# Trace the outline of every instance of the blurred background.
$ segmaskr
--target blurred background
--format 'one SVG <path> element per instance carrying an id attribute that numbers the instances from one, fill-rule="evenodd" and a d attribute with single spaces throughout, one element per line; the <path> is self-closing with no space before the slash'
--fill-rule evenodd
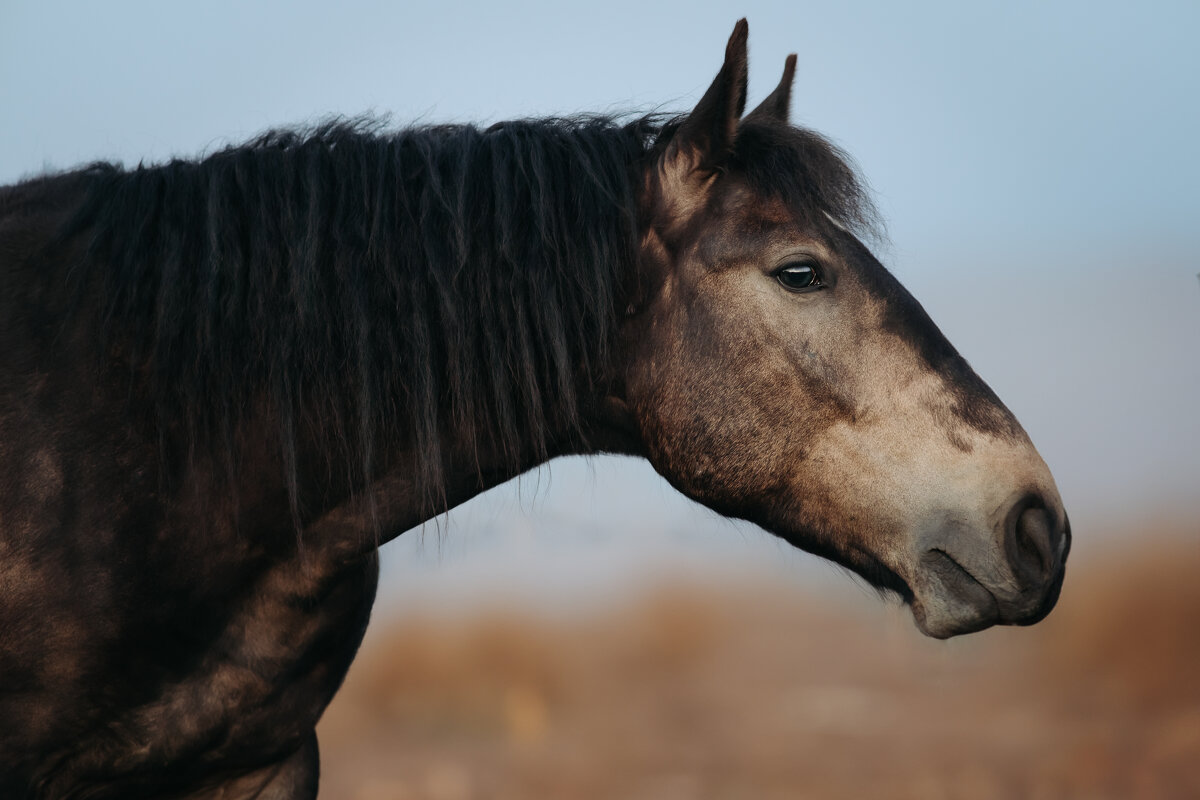
<path id="1" fill-rule="evenodd" d="M 688 110 L 711 81 L 736 18 L 750 18 L 751 105 L 775 86 L 787 52 L 800 54 L 793 116 L 852 152 L 872 186 L 890 235 L 878 253 L 1021 420 L 1055 474 L 1076 534 L 1061 606 L 1037 628 L 995 630 L 947 643 L 921 639 L 908 615 L 835 568 L 683 500 L 639 460 L 561 459 L 469 503 L 386 546 L 379 605 L 362 654 L 322 724 L 323 800 L 390 798 L 1075 797 L 1200 797 L 1200 273 L 1200 4 L 1180 2 L 926 2 L 560 3 L 74 2 L 2 0 L 0 13 L 0 183 L 103 158 L 133 164 L 204 153 L 266 129 L 367 112 L 407 122 L 468 122 L 583 111 Z"/>

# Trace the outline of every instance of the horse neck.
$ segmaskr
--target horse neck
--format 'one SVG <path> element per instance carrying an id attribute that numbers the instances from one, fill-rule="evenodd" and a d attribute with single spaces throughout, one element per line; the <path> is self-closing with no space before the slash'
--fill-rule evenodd
<path id="1" fill-rule="evenodd" d="M 264 453 L 279 441 L 294 514 L 299 492 L 329 474 L 356 474 L 347 487 L 353 497 L 386 478 L 406 484 L 404 505 L 427 515 L 558 454 L 617 448 L 603 409 L 626 284 L 632 272 L 636 217 L 632 176 L 643 153 L 644 135 L 606 121 L 515 122 L 484 131 L 469 127 L 417 129 L 387 136 L 337 126 L 304 136 L 277 135 L 194 162 L 123 172 L 111 167 L 87 172 L 86 199 L 65 230 L 86 234 L 89 269 L 76 270 L 80 296 L 110 328 L 96 340 L 105 355 L 116 342 L 136 365 L 164 429 L 186 429 L 182 450 L 227 450 L 227 431 L 263 427 Z"/>
<path id="2" fill-rule="evenodd" d="M 634 270 L 631 245 L 635 238 L 631 174 L 636 170 L 638 150 L 628 144 L 629 132 L 584 126 L 549 131 L 569 142 L 549 149 L 511 141 L 507 150 L 492 134 L 469 129 L 407 132 L 393 142 L 389 157 L 399 182 L 396 194 L 373 192 L 382 202 L 370 212 L 396 221 L 400 229 L 371 252 L 385 262 L 371 279 L 394 292 L 394 319 L 383 324 L 401 333 L 385 341 L 407 349 L 402 358 L 385 358 L 377 367 L 409 371 L 393 383 L 385 376 L 380 384 L 402 393 L 409 403 L 396 408 L 405 421 L 383 429 L 392 432 L 367 495 L 376 492 L 375 508 L 397 506 L 395 527 L 422 520 L 558 455 L 637 451 L 636 437 L 612 402 L 620 308 L 625 308 Z M 535 143 L 545 132 L 528 123 L 520 131 Z M 614 164 L 593 164 L 601 147 L 609 147 Z M 570 145 L 571 135 L 589 139 L 575 153 Z"/>
<path id="3" fill-rule="evenodd" d="M 408 309 L 399 311 L 398 327 L 429 343 L 417 355 L 429 371 L 407 377 L 414 469 L 434 486 L 442 481 L 436 469 L 464 463 L 485 474 L 514 474 L 553 456 L 612 447 L 605 407 L 616 355 L 619 320 L 634 269 L 635 212 L 631 177 L 636 160 L 629 133 L 609 126 L 548 123 L 507 123 L 484 133 L 471 128 L 410 132 L 397 143 L 397 154 L 410 160 L 400 194 L 391 201 L 403 226 L 395 259 L 409 283 Z"/>

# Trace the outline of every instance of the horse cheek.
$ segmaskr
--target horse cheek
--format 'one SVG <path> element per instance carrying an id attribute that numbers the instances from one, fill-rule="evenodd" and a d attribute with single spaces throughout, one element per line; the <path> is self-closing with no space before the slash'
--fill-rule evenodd
<path id="1" fill-rule="evenodd" d="M 764 492 L 776 491 L 788 480 L 787 448 L 776 427 L 778 388 L 770 382 L 783 380 L 731 342 L 711 342 L 686 349 L 669 347 L 646 364 L 629 386 L 637 396 L 633 404 L 648 458 L 657 471 L 684 494 L 722 513 L 745 517 Z M 725 353 L 721 358 L 711 357 L 717 352 Z"/>

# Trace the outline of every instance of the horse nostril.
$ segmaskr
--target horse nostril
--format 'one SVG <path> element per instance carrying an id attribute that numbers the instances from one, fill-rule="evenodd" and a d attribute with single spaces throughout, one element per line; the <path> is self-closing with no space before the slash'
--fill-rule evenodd
<path id="1" fill-rule="evenodd" d="M 1041 582 L 1051 578 L 1056 565 L 1062 532 L 1055 517 L 1040 496 L 1032 495 L 1023 499 L 1014 509 L 1008 531 L 1008 555 L 1015 575 L 1023 582 Z"/>

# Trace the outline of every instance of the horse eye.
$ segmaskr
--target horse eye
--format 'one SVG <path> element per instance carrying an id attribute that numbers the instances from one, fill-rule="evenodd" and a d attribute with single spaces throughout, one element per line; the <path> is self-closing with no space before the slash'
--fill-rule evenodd
<path id="1" fill-rule="evenodd" d="M 775 272 L 775 276 L 781 285 L 791 291 L 801 291 L 812 290 L 823 286 L 813 265 L 803 262 L 792 262 L 785 265 Z"/>

